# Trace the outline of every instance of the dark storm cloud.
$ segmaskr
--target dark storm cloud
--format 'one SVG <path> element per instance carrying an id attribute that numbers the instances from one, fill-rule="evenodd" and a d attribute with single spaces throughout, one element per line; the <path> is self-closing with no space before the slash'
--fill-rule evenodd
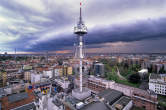
<path id="1" fill-rule="evenodd" d="M 157 20 L 149 20 L 151 19 L 144 21 L 140 21 L 136 23 L 132 24 L 124 25 L 115 25 L 110 27 L 99 29 L 97 29 L 93 31 L 89 32 L 88 37 L 85 38 L 88 40 L 86 40 L 88 44 L 97 43 L 113 42 L 122 41 L 126 42 L 137 41 L 147 39 L 162 38 L 166 38 L 166 27 L 165 29 L 166 23 L 166 19 L 164 18 Z"/>
<path id="2" fill-rule="evenodd" d="M 15 48 L 19 51 L 25 51 L 25 47 L 29 45 L 29 41 L 36 39 L 35 37 L 31 37 L 36 35 L 32 34 L 27 34 L 23 36 L 22 34 L 22 38 L 21 36 L 18 40 L 9 42 L 10 46 L 13 46 L 12 47 L 12 49 L 16 49 Z M 11 48 L 11 47 L 10 47 L 10 48 Z"/>
<path id="3" fill-rule="evenodd" d="M 45 51 L 49 51 L 60 50 L 69 49 L 73 48 L 68 46 L 73 46 L 73 45 L 76 40 L 72 35 L 68 35 L 70 36 L 65 37 L 67 36 L 64 37 L 64 36 L 61 38 L 53 39 L 46 42 L 41 42 L 37 44 L 32 46 L 32 48 L 28 49 L 25 50 L 27 51 L 38 51 L 36 52 Z"/>
<path id="4" fill-rule="evenodd" d="M 141 41 L 145 40 L 160 39 L 165 39 L 166 37 L 166 20 L 165 18 L 161 18 L 163 19 L 153 20 L 139 21 L 139 22 L 126 25 L 116 25 L 100 28 L 90 31 L 85 37 L 85 44 L 90 46 L 86 46 L 89 48 L 95 48 L 102 47 L 105 45 L 89 45 L 92 44 L 99 44 L 113 42 L 120 42 L 118 41 L 126 42 Z M 60 38 L 50 40 L 46 42 L 43 42 L 33 46 L 29 51 L 37 51 L 35 50 L 44 51 L 49 50 L 51 51 L 56 50 L 71 49 L 73 45 L 76 41 L 76 36 L 73 34 L 69 34 L 71 35 L 66 35 L 59 37 Z"/>

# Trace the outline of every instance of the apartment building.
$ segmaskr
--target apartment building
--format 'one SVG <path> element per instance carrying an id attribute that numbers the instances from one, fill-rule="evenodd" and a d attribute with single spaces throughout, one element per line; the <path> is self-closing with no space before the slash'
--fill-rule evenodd
<path id="1" fill-rule="evenodd" d="M 149 77 L 149 89 L 153 91 L 157 94 L 164 95 L 166 95 L 166 74 L 151 74 Z"/>

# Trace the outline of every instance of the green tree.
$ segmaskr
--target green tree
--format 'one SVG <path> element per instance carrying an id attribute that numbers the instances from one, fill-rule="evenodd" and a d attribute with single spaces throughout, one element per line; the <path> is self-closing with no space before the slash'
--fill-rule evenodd
<path id="1" fill-rule="evenodd" d="M 152 73 L 152 66 L 151 64 L 149 68 L 148 66 L 148 72 L 151 73 Z"/>
<path id="2" fill-rule="evenodd" d="M 140 81 L 140 77 L 138 73 L 136 74 L 131 74 L 128 79 L 130 81 L 128 82 L 135 83 L 139 83 Z"/>
<path id="3" fill-rule="evenodd" d="M 159 71 L 160 74 L 162 74 L 166 73 L 165 69 L 164 68 L 164 64 L 161 69 Z"/>

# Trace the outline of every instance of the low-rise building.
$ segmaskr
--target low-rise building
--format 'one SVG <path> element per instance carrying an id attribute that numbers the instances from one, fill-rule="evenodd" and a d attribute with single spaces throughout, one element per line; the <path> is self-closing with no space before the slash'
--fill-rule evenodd
<path id="1" fill-rule="evenodd" d="M 133 104 L 138 107 L 143 108 L 146 110 L 157 110 L 157 103 L 158 105 L 157 99 L 157 95 L 152 91 L 137 90 L 136 90 L 134 91 L 133 92 L 133 97 L 132 95 Z"/>
<path id="2" fill-rule="evenodd" d="M 130 110 L 132 106 L 132 102 L 131 98 L 128 97 L 123 95 L 123 93 L 116 90 L 110 89 L 106 89 L 102 91 L 97 94 L 90 96 L 83 100 L 78 100 L 73 97 L 69 96 L 67 96 L 65 100 L 62 102 L 64 105 L 65 110 Z M 117 109 L 118 108 L 120 109 Z"/>
<path id="3" fill-rule="evenodd" d="M 63 70 L 62 66 L 57 66 L 55 67 L 54 68 L 54 76 L 62 76 L 63 74 Z"/>
<path id="4" fill-rule="evenodd" d="M 109 81 L 101 78 L 93 77 L 95 76 L 90 76 L 90 78 L 88 78 L 88 88 L 89 88 L 94 91 L 98 91 L 98 92 L 108 88 L 110 88 L 110 86 L 111 86 L 116 82 L 112 81 Z"/>
<path id="5" fill-rule="evenodd" d="M 45 70 L 43 71 L 43 75 L 49 77 L 47 78 L 52 78 L 53 76 L 53 70 L 51 69 L 47 70 Z"/>
<path id="6" fill-rule="evenodd" d="M 132 98 L 133 102 L 134 105 L 141 108 L 144 107 L 145 109 L 146 110 L 156 110 L 157 108 L 157 95 L 153 92 L 148 91 L 136 88 L 121 84 L 115 83 L 114 82 L 113 86 L 109 87 L 112 89 L 116 89 L 115 90 L 123 92 L 123 94 Z"/>
<path id="7" fill-rule="evenodd" d="M 66 89 L 69 87 L 70 81 L 69 81 L 65 78 L 61 77 L 63 78 L 57 78 L 54 80 L 61 88 Z"/>
<path id="8" fill-rule="evenodd" d="M 112 109 L 115 110 L 130 110 L 132 108 L 133 104 L 133 103 L 130 97 L 122 96 L 121 98 L 112 105 Z"/>
<path id="9" fill-rule="evenodd" d="M 116 102 L 116 101 L 120 99 L 121 96 L 122 98 L 123 94 L 123 93 L 119 91 L 111 89 L 108 89 L 104 90 L 98 93 L 97 95 L 99 98 L 101 100 L 110 106 Z"/>
<path id="10" fill-rule="evenodd" d="M 41 81 L 42 74 L 38 73 L 31 73 L 31 83 L 37 83 Z"/>
<path id="11" fill-rule="evenodd" d="M 108 88 L 116 90 L 121 92 L 125 95 L 132 98 L 133 102 L 134 105 L 139 107 L 143 107 L 147 110 L 156 110 L 157 108 L 157 96 L 154 92 L 150 91 L 146 91 L 141 89 L 136 88 L 121 84 L 116 83 L 113 81 L 103 80 L 105 79 L 94 77 L 95 76 L 88 78 L 88 88 L 92 90 L 93 91 L 99 92 L 105 89 L 109 89 Z"/>
<path id="12" fill-rule="evenodd" d="M 35 103 L 34 99 L 35 101 L 35 97 L 31 92 L 25 93 L 27 92 L 21 92 L 23 93 L 14 94 L 4 97 L 1 99 L 2 107 L 3 110 L 35 110 L 36 108 Z"/>

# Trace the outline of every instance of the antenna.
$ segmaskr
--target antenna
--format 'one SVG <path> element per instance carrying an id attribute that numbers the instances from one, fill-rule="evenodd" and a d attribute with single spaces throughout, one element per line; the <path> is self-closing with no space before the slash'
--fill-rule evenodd
<path id="1" fill-rule="evenodd" d="M 82 21 L 82 10 L 81 9 L 82 3 L 80 1 L 80 21 Z"/>

